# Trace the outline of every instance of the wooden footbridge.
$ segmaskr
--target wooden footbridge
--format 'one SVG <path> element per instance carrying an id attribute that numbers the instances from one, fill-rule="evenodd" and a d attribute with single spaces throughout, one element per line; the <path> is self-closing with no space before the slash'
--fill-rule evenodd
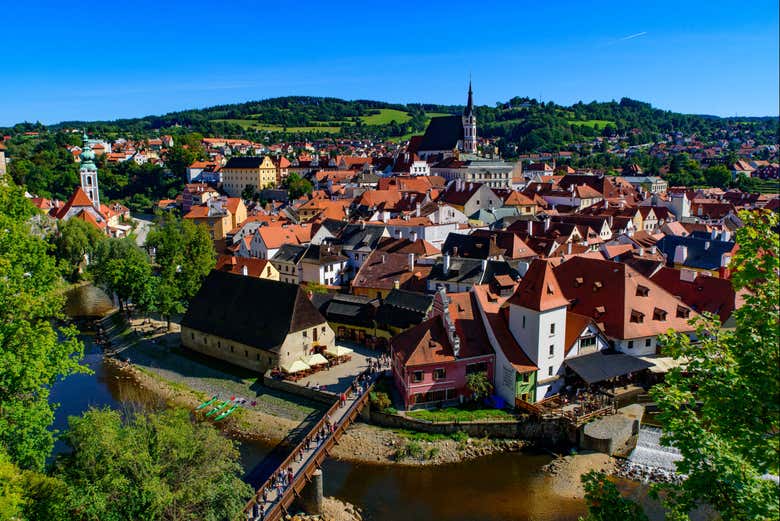
<path id="1" fill-rule="evenodd" d="M 237 520 L 268 521 L 275 521 L 283 518 L 294 501 L 300 498 L 303 491 L 312 480 L 314 475 L 320 468 L 322 463 L 330 454 L 344 432 L 356 419 L 368 401 L 369 394 L 376 380 L 381 373 L 370 375 L 363 388 L 356 384 L 357 390 L 348 395 L 346 402 L 342 405 L 338 399 L 327 411 L 307 432 L 302 441 L 298 443 L 260 486 L 255 495 L 246 505 Z M 288 474 L 288 469 L 292 469 L 292 480 L 280 479 L 279 476 Z"/>

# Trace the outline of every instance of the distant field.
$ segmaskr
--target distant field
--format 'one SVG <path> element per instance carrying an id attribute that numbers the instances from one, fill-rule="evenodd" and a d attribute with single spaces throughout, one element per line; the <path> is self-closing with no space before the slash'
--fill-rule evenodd
<path id="1" fill-rule="evenodd" d="M 615 123 L 613 121 L 605 120 L 568 120 L 569 125 L 583 126 L 587 126 L 593 128 L 597 125 L 602 129 L 606 126 L 609 125 L 615 126 Z"/>
<path id="2" fill-rule="evenodd" d="M 363 123 L 367 125 L 384 125 L 389 123 L 394 120 L 400 124 L 405 122 L 411 119 L 411 116 L 406 112 L 394 109 L 379 109 L 379 114 L 374 114 L 367 116 L 360 116 Z"/>
<path id="3" fill-rule="evenodd" d="M 284 131 L 284 127 L 277 125 L 271 125 L 259 123 L 255 120 L 237 119 L 218 119 L 213 121 L 238 124 L 244 129 L 253 130 Z M 304 126 L 300 127 L 287 127 L 286 132 L 312 132 L 337 133 L 340 131 L 340 127 L 336 126 Z"/>
<path id="4" fill-rule="evenodd" d="M 767 193 L 769 194 L 780 193 L 780 181 L 776 180 L 767 180 L 755 179 L 756 189 L 761 193 Z"/>

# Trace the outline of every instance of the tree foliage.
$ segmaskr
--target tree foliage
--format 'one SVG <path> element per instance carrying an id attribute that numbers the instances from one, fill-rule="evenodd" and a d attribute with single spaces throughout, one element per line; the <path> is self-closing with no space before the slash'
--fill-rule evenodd
<path id="1" fill-rule="evenodd" d="M 233 518 L 251 495 L 251 488 L 240 480 L 242 472 L 236 443 L 224 437 L 210 425 L 192 422 L 187 411 L 174 409 L 156 413 L 143 413 L 125 419 L 117 411 L 91 409 L 79 417 L 72 417 L 66 440 L 72 451 L 59 457 L 55 467 L 55 476 L 67 484 L 69 519 L 86 521 L 163 520 L 220 521 Z"/>
<path id="2" fill-rule="evenodd" d="M 104 235 L 93 225 L 83 220 L 74 218 L 66 221 L 57 221 L 57 232 L 52 238 L 55 249 L 55 256 L 64 262 L 64 268 L 72 280 L 77 277 L 80 266 L 85 263 L 87 259 L 91 259 L 94 253 L 105 239 Z"/>
<path id="3" fill-rule="evenodd" d="M 579 521 L 647 521 L 647 517 L 639 505 L 628 499 L 622 497 L 615 484 L 607 479 L 603 472 L 591 471 L 582 476 L 585 493 L 585 497 L 589 511 L 587 515 Z"/>
<path id="4" fill-rule="evenodd" d="M 467 375 L 467 389 L 474 399 L 480 399 L 489 396 L 493 391 L 493 386 L 485 372 L 478 372 Z"/>
<path id="5" fill-rule="evenodd" d="M 724 519 L 737 520 L 778 519 L 780 499 L 777 485 L 760 477 L 766 473 L 777 474 L 780 455 L 780 376 L 778 303 L 780 298 L 779 266 L 780 242 L 777 234 L 778 216 L 770 212 L 741 212 L 745 226 L 737 231 L 736 240 L 740 248 L 732 260 L 732 282 L 736 290 L 745 289 L 748 293 L 745 304 L 734 312 L 736 329 L 721 329 L 717 317 L 706 313 L 693 321 L 698 341 L 694 343 L 685 335 L 671 332 L 662 338 L 665 354 L 688 361 L 686 368 L 671 370 L 663 383 L 650 390 L 660 412 L 658 418 L 664 429 L 663 441 L 678 447 L 683 457 L 677 469 L 688 477 L 680 487 L 661 486 L 672 519 L 687 519 L 687 513 L 699 502 L 706 502 L 718 511 Z"/>
<path id="6" fill-rule="evenodd" d="M 170 320 L 171 316 L 183 311 L 186 304 L 197 292 L 204 277 L 209 273 L 216 263 L 214 248 L 206 226 L 195 224 L 187 219 L 180 219 L 171 213 L 159 214 L 157 225 L 148 235 L 146 245 L 149 250 L 153 249 L 158 272 L 155 282 L 155 307 L 162 315 Z"/>
<path id="7" fill-rule="evenodd" d="M 43 238 L 32 233 L 29 222 L 38 212 L 25 198 L 22 190 L 14 185 L 0 183 L 0 276 L 3 282 L 0 286 L 0 448 L 4 448 L 13 462 L 25 469 L 41 469 L 53 446 L 53 436 L 49 429 L 53 419 L 53 407 L 48 403 L 49 389 L 56 379 L 84 369 L 79 364 L 84 346 L 77 340 L 74 328 L 56 326 L 54 321 L 63 317 L 64 287 L 55 259 L 48 254 L 49 245 Z"/>
<path id="8" fill-rule="evenodd" d="M 311 193 L 313 189 L 313 186 L 311 182 L 295 173 L 291 173 L 284 181 L 284 186 L 288 191 L 289 195 L 292 199 L 296 199 Z"/>
<path id="9" fill-rule="evenodd" d="M 100 243 L 96 249 L 90 270 L 96 283 L 105 289 L 116 295 L 119 300 L 120 308 L 124 308 L 130 301 L 143 308 L 149 306 L 152 298 L 152 274 L 150 261 L 146 253 L 133 242 L 132 238 L 107 238 Z"/>

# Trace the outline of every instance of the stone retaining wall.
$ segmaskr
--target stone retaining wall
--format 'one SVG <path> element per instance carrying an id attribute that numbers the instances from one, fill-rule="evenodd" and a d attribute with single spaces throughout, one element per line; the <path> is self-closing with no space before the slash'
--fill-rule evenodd
<path id="1" fill-rule="evenodd" d="M 568 440 L 565 424 L 558 420 L 539 420 L 532 418 L 522 419 L 515 421 L 485 421 L 463 422 L 428 422 L 408 417 L 383 413 L 378 411 L 370 410 L 370 420 L 373 424 L 389 428 L 398 428 L 434 434 L 452 434 L 458 431 L 462 431 L 472 437 L 481 437 L 523 439 L 542 445 L 549 446 L 560 445 Z"/>

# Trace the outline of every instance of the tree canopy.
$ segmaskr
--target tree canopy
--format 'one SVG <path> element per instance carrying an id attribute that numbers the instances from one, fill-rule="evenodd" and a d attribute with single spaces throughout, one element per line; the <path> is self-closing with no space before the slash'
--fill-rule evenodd
<path id="1" fill-rule="evenodd" d="M 25 469 L 41 469 L 53 446 L 53 435 L 49 428 L 53 420 L 53 407 L 48 401 L 50 386 L 59 378 L 84 369 L 78 364 L 84 350 L 73 328 L 57 326 L 55 320 L 62 318 L 63 296 L 64 285 L 55 258 L 48 254 L 49 245 L 42 237 L 32 232 L 30 223 L 37 215 L 37 210 L 26 200 L 22 189 L 14 185 L 0 183 L 0 272 L 3 282 L 0 286 L 0 449 L 4 449 L 15 464 Z"/>
<path id="2" fill-rule="evenodd" d="M 70 418 L 70 427 L 65 438 L 71 451 L 60 456 L 55 465 L 54 475 L 67 485 L 68 519 L 88 521 L 131 521 L 141 519 L 149 521 L 167 520 L 218 521 L 231 518 L 241 509 L 253 492 L 241 479 L 242 470 L 236 443 L 224 437 L 212 425 L 192 422 L 186 410 L 176 409 L 153 413 L 141 413 L 126 418 L 116 411 L 91 409 L 81 416 Z"/>

